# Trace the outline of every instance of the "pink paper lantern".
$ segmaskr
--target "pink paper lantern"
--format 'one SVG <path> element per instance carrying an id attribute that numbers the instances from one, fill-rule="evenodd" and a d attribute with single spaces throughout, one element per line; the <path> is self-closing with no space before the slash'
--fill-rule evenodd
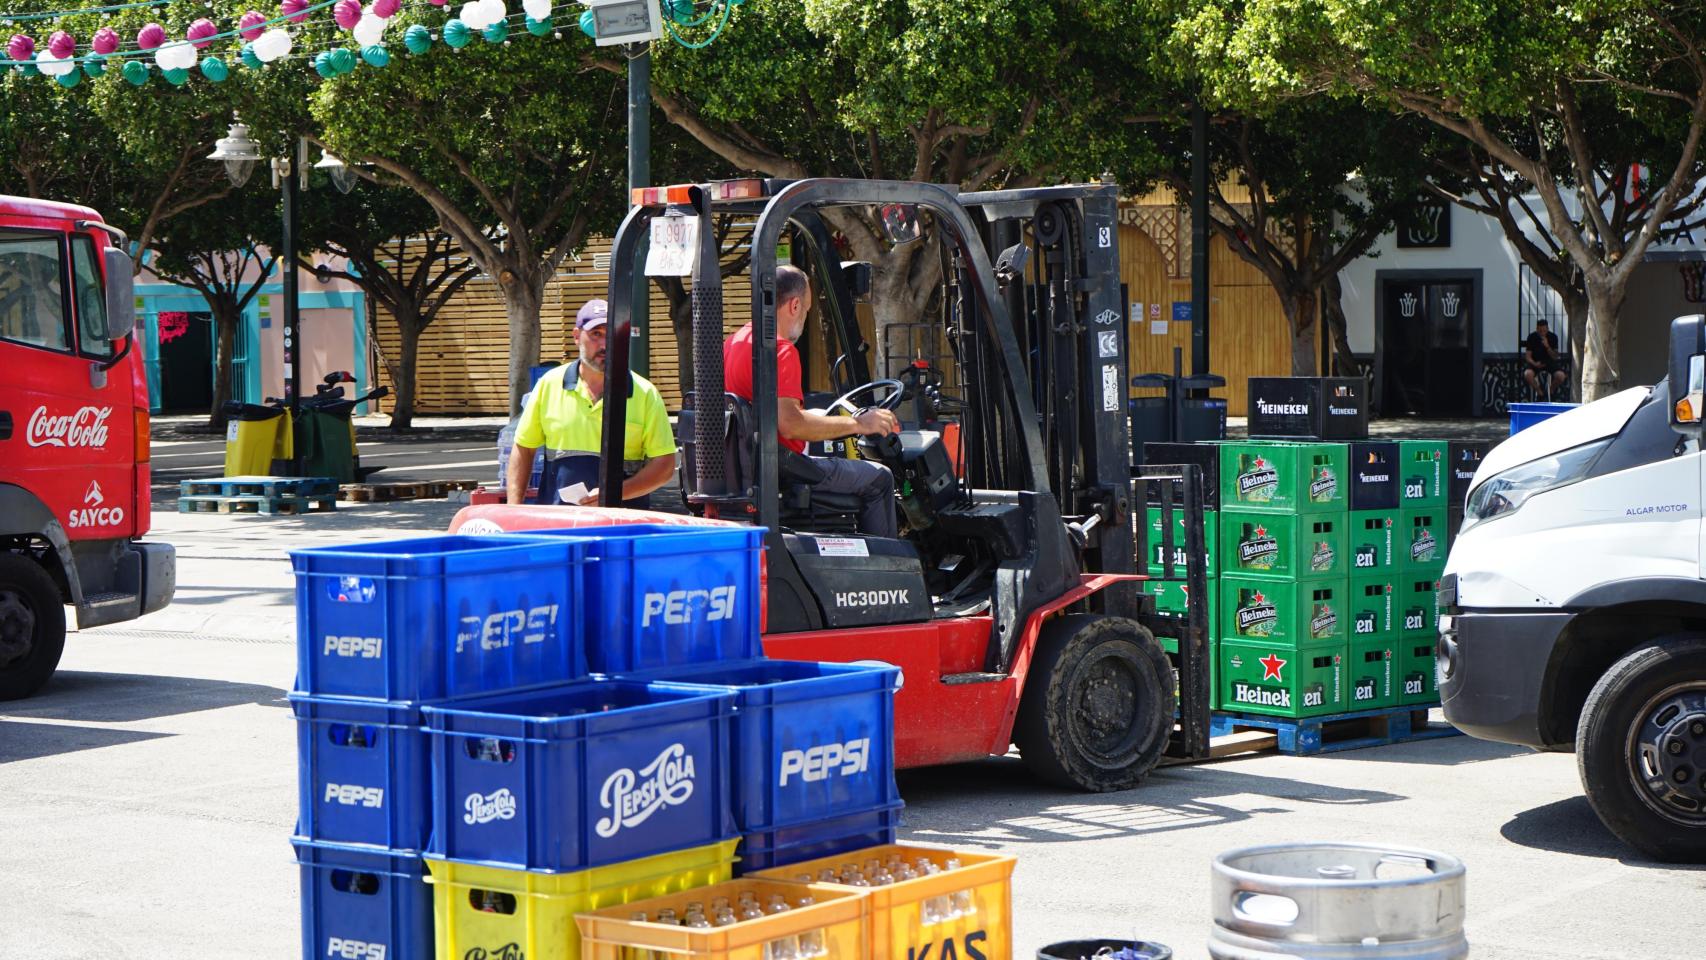
<path id="1" fill-rule="evenodd" d="M 193 22 L 186 31 L 186 37 L 198 49 L 203 49 L 211 45 L 212 41 L 208 38 L 215 36 L 219 31 L 215 24 L 207 18 L 200 18 Z"/>
<path id="2" fill-rule="evenodd" d="M 151 51 L 159 47 L 166 39 L 165 29 L 156 23 L 149 23 L 138 32 L 137 39 L 138 48 L 143 51 Z"/>
<path id="3" fill-rule="evenodd" d="M 300 22 L 306 19 L 307 15 L 306 10 L 309 5 L 307 0 L 281 0 L 281 13 L 293 22 Z"/>
<path id="4" fill-rule="evenodd" d="M 352 30 L 361 19 L 362 11 L 360 3 L 356 0 L 339 0 L 333 7 L 334 18 L 339 27 L 345 30 Z"/>
<path id="5" fill-rule="evenodd" d="M 253 41 L 263 33 L 267 18 L 262 14 L 256 11 L 251 10 L 242 15 L 239 21 L 239 33 L 244 41 Z"/>
<path id="6" fill-rule="evenodd" d="M 27 35 L 15 34 L 9 40 L 6 47 L 8 58 L 14 61 L 27 61 L 31 59 L 35 50 L 35 45 L 33 39 Z"/>
<path id="7" fill-rule="evenodd" d="M 373 15 L 382 19 L 388 19 L 393 16 L 400 10 L 402 0 L 373 0 L 371 11 Z"/>
<path id="8" fill-rule="evenodd" d="M 75 38 L 65 31 L 61 30 L 53 33 L 49 39 L 48 48 L 52 56 L 61 59 L 68 59 L 74 56 L 76 48 Z"/>
<path id="9" fill-rule="evenodd" d="M 102 27 L 93 35 L 91 47 L 94 53 L 101 55 L 107 55 L 116 51 L 120 43 L 120 37 L 116 30 L 110 27 Z"/>

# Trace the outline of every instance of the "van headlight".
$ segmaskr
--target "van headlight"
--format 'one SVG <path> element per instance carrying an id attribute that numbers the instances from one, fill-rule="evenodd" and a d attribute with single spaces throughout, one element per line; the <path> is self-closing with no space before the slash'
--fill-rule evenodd
<path id="1" fill-rule="evenodd" d="M 1462 531 L 1477 523 L 1513 513 L 1532 496 L 1576 482 L 1585 477 L 1599 455 L 1615 438 L 1607 438 L 1565 450 L 1509 469 L 1486 480 L 1470 492 L 1465 509 Z"/>

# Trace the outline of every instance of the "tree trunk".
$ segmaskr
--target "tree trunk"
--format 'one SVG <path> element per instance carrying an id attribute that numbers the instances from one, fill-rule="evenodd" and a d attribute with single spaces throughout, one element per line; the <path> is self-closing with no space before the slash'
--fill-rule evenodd
<path id="1" fill-rule="evenodd" d="M 510 338 L 508 411 L 511 417 L 519 415 L 522 399 L 528 390 L 530 369 L 539 362 L 542 337 L 540 315 L 546 276 L 542 270 L 530 270 L 524 275 L 505 270 L 501 285 L 505 300 L 505 309 Z"/>
<path id="2" fill-rule="evenodd" d="M 1581 354 L 1581 390 L 1579 395 L 1585 404 L 1610 395 L 1618 390 L 1620 358 L 1619 354 L 1618 315 L 1625 298 L 1626 284 L 1613 281 L 1597 281 L 1590 277 L 1586 284 L 1588 303 L 1584 342 Z"/>
<path id="3" fill-rule="evenodd" d="M 912 362 L 910 356 L 889 356 L 890 346 L 901 351 L 914 344 L 903 336 L 892 341 L 886 332 L 891 326 L 920 321 L 924 307 L 935 289 L 934 271 L 925 271 L 925 278 L 931 282 L 917 284 L 921 289 L 915 289 L 911 266 L 915 255 L 934 256 L 927 250 L 914 255 L 903 246 L 872 261 L 872 307 L 873 318 L 873 377 L 879 379 L 891 376 L 891 371 Z M 935 242 L 926 238 L 912 245 Z M 1020 323 L 1022 318 L 1013 318 L 1014 323 Z"/>
<path id="4" fill-rule="evenodd" d="M 395 316 L 399 331 L 399 357 L 394 369 L 393 402 L 390 429 L 395 432 L 411 430 L 416 397 L 417 363 L 419 341 L 424 327 L 418 315 L 411 316 L 400 310 Z"/>
<path id="5" fill-rule="evenodd" d="M 1286 306 L 1285 311 L 1292 335 L 1291 354 L 1291 376 L 1316 376 L 1318 346 L 1316 336 L 1317 295 L 1313 290 L 1292 292 L 1285 300 Z"/>
<path id="6" fill-rule="evenodd" d="M 232 399 L 233 357 L 237 326 L 241 318 L 237 311 L 222 298 L 208 298 L 215 328 L 214 385 L 209 421 L 210 426 L 218 430 L 223 430 L 227 421 L 225 404 Z"/>
<path id="7" fill-rule="evenodd" d="M 683 398 L 694 390 L 693 341 L 691 298 L 683 279 L 678 277 L 657 277 L 655 281 L 668 300 L 671 325 L 677 346 L 678 370 L 678 386 Z"/>
<path id="8" fill-rule="evenodd" d="M 1363 376 L 1361 368 L 1348 341 L 1347 319 L 1342 308 L 1342 287 L 1338 274 L 1331 274 L 1324 283 L 1321 294 L 1321 312 L 1326 334 L 1330 336 L 1333 348 L 1334 368 L 1327 374 L 1343 377 L 1358 377 Z"/>
<path id="9" fill-rule="evenodd" d="M 1571 396 L 1581 399 L 1584 379 L 1584 356 L 1588 318 L 1588 301 L 1580 291 L 1559 291 L 1567 318 L 1568 334 L 1568 347 L 1572 361 L 1570 365 Z"/>

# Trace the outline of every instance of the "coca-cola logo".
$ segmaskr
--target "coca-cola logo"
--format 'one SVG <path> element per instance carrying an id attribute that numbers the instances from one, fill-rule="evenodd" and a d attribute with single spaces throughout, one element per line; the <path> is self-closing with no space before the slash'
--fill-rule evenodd
<path id="1" fill-rule="evenodd" d="M 113 412 L 111 407 L 85 406 L 73 413 L 57 416 L 49 415 L 46 406 L 36 408 L 29 419 L 24 438 L 30 447 L 101 448 L 106 445 L 109 433 L 107 422 Z"/>

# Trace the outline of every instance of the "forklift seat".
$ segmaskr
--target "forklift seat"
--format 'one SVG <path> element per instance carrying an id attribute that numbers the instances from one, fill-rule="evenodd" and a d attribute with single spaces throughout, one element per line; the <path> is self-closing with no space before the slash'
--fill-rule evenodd
<path id="1" fill-rule="evenodd" d="M 816 490 L 813 485 L 824 478 L 824 469 L 811 458 L 781 446 L 779 450 L 780 518 L 789 526 L 822 532 L 852 532 L 863 503 L 857 495 L 828 493 Z M 728 489 L 742 497 L 756 485 L 756 418 L 750 401 L 726 392 L 723 437 Z M 678 467 L 684 495 L 690 497 L 700 492 L 694 455 L 694 414 L 692 398 L 690 393 L 677 420 L 677 437 L 683 453 Z"/>

